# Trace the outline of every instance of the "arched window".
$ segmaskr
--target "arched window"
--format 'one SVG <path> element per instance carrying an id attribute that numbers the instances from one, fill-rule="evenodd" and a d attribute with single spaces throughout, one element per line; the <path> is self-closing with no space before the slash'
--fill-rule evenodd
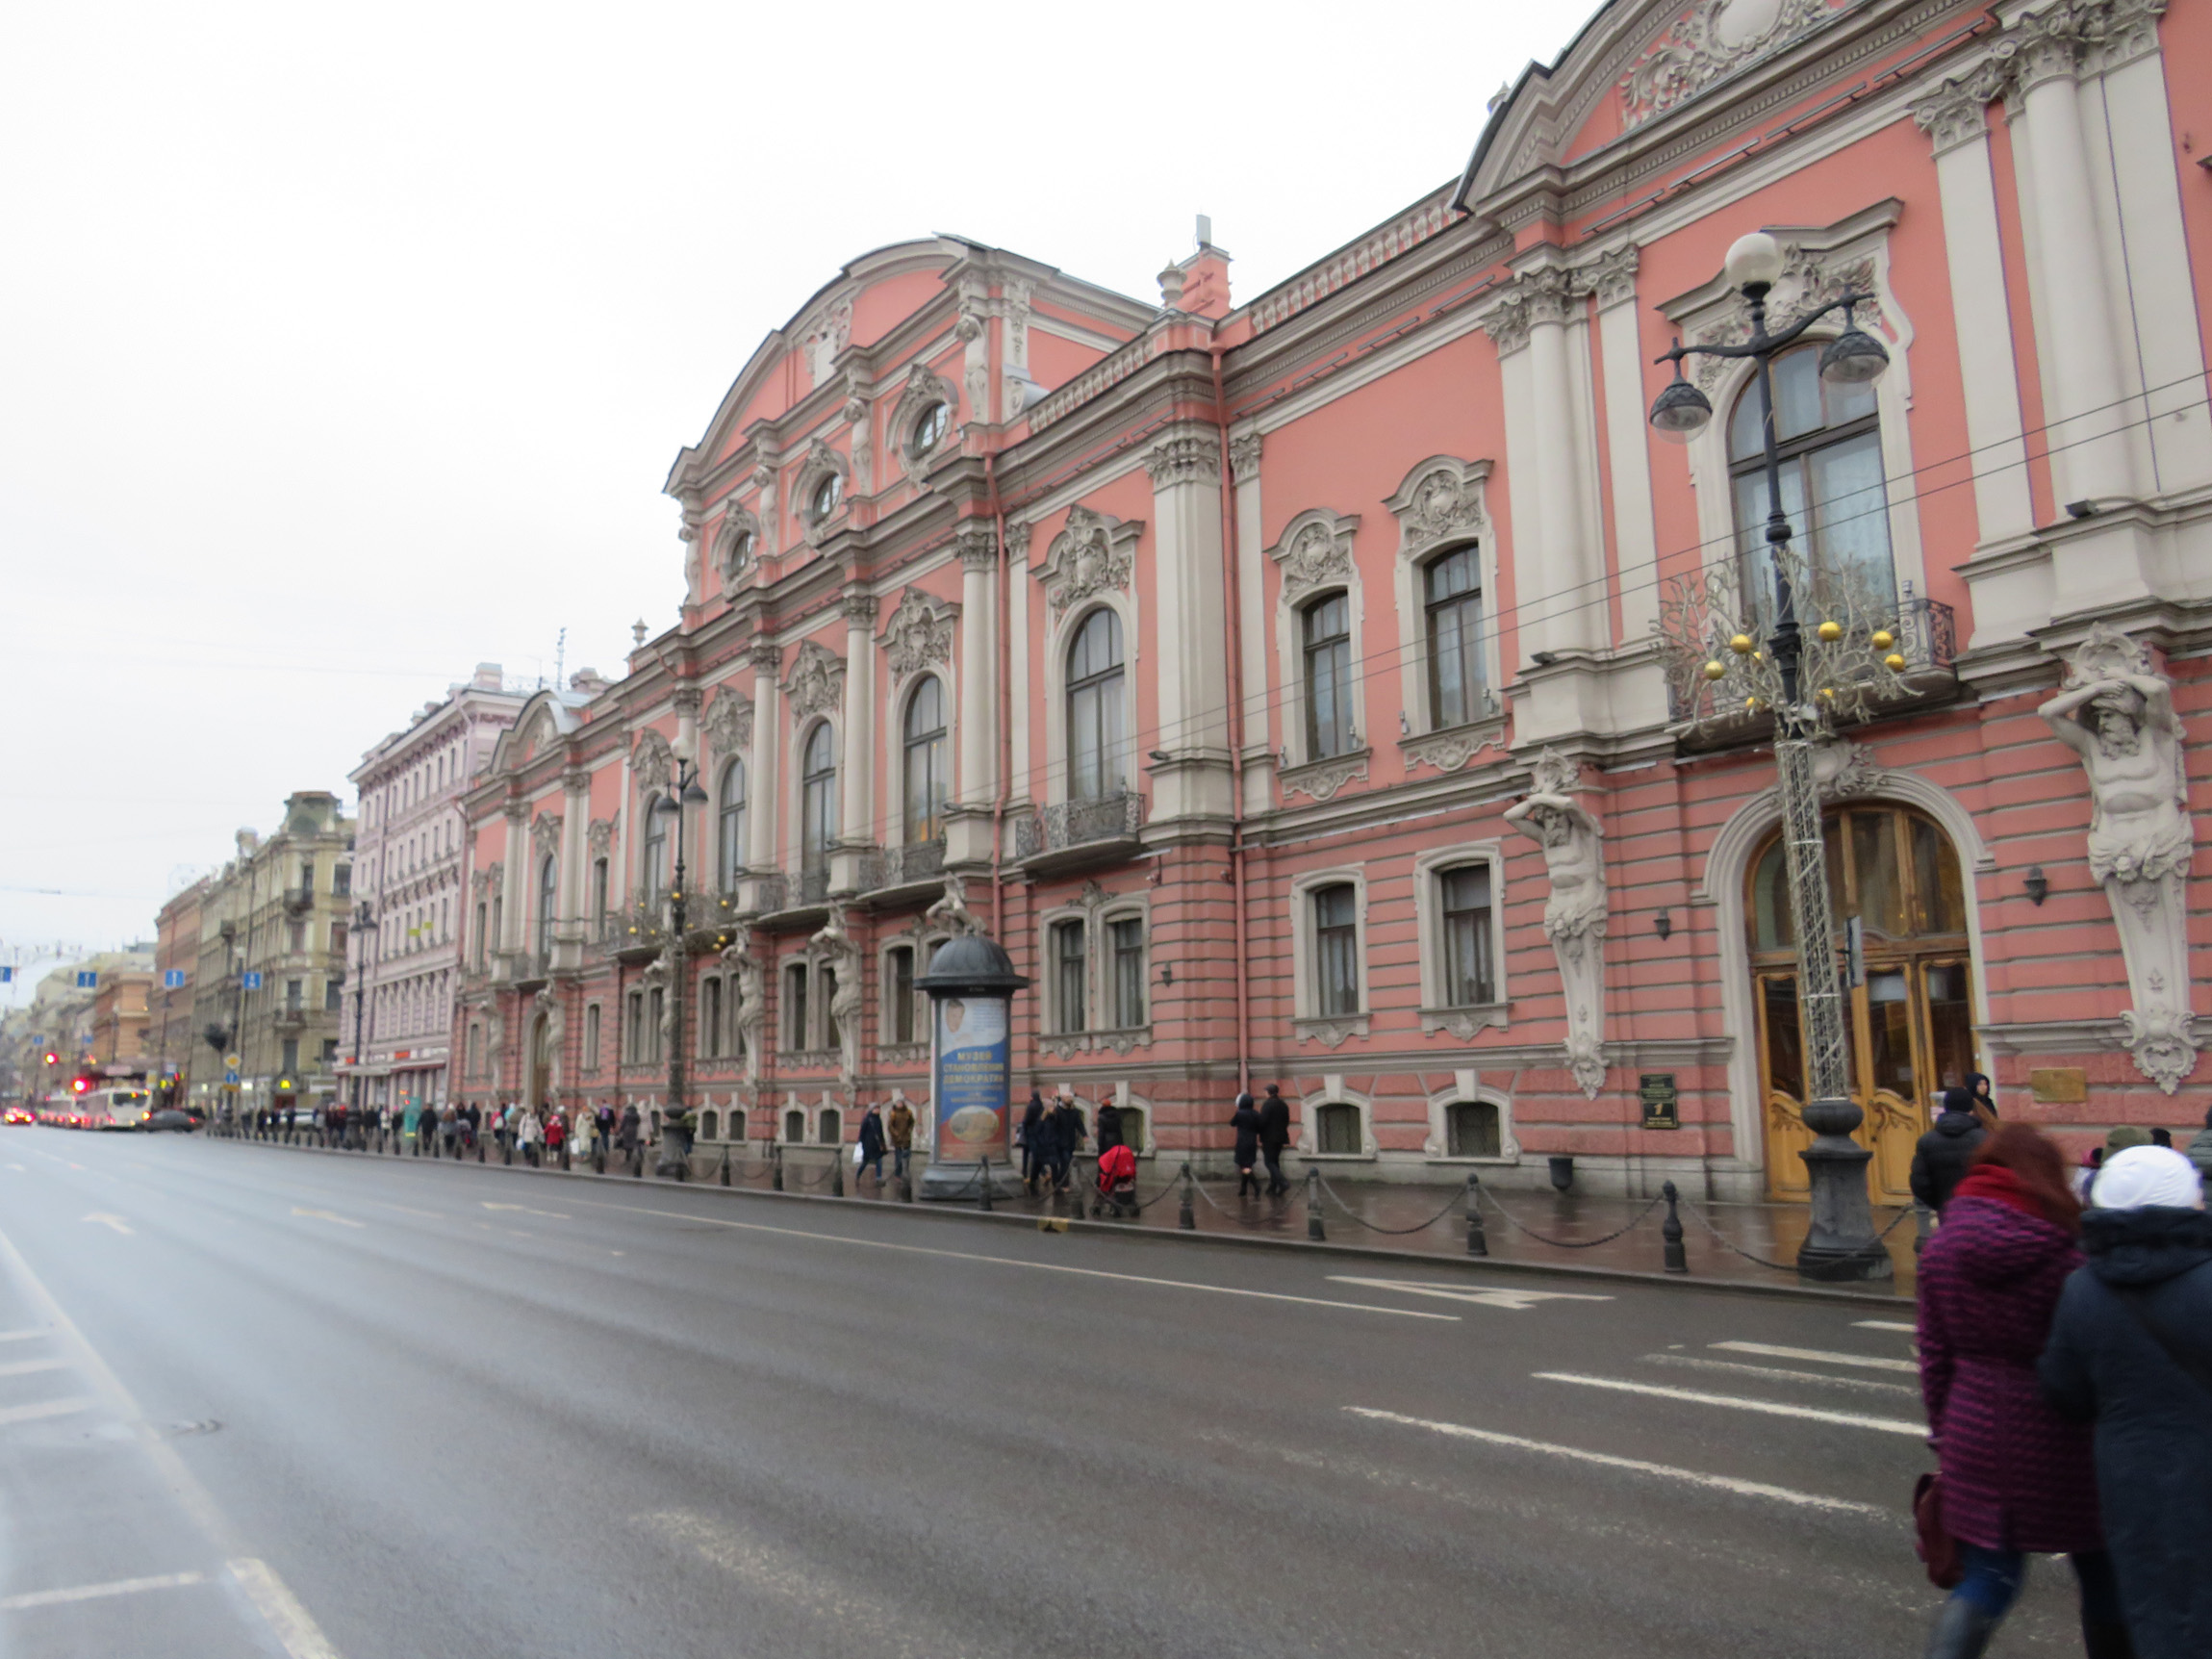
<path id="1" fill-rule="evenodd" d="M 1447 552 L 1430 561 L 1423 570 L 1432 725 L 1439 728 L 1477 720 L 1487 712 L 1481 649 L 1482 592 L 1478 548 L 1469 545 Z"/>
<path id="2" fill-rule="evenodd" d="M 1357 1106 L 1346 1103 L 1329 1103 L 1318 1107 L 1315 1115 L 1315 1150 L 1323 1155 L 1357 1156 L 1363 1150 L 1360 1112 Z"/>
<path id="3" fill-rule="evenodd" d="M 918 460 L 932 452 L 942 441 L 951 424 L 951 409 L 944 401 L 934 401 L 916 418 L 907 437 L 906 451 L 910 458 Z"/>
<path id="4" fill-rule="evenodd" d="M 799 1110 L 790 1110 L 784 1115 L 784 1139 L 790 1143 L 799 1143 L 804 1140 L 805 1122 L 803 1111 Z"/>
<path id="5" fill-rule="evenodd" d="M 648 902 L 657 900 L 665 890 L 668 858 L 667 821 L 669 816 L 654 810 L 660 793 L 656 790 L 646 790 L 642 796 L 638 808 L 645 821 L 643 864 L 640 887 Z"/>
<path id="6" fill-rule="evenodd" d="M 943 830 L 942 816 L 948 793 L 946 722 L 941 679 L 929 675 L 920 681 L 909 698 L 904 720 L 904 839 L 908 846 L 936 840 Z"/>
<path id="7" fill-rule="evenodd" d="M 1816 608 L 1829 584 L 1863 607 L 1878 611 L 1894 602 L 1894 590 L 1875 390 L 1871 383 L 1829 384 L 1818 373 L 1819 344 L 1807 344 L 1776 359 L 1772 367 L 1774 434 L 1780 462 L 1781 494 L 1797 555 L 1814 573 L 1815 594 L 1798 597 Z M 1763 619 L 1770 616 L 1774 600 L 1773 574 L 1766 535 L 1768 508 L 1760 401 L 1755 380 L 1739 396 L 1729 428 L 1729 460 L 1736 523 L 1751 603 Z"/>
<path id="8" fill-rule="evenodd" d="M 1349 752 L 1357 743 L 1354 724 L 1355 689 L 1352 681 L 1349 598 L 1344 592 L 1334 593 L 1312 601 L 1301 614 L 1306 696 L 1309 758 L 1317 760 Z"/>
<path id="9" fill-rule="evenodd" d="M 808 875 L 826 871 L 830 847 L 836 835 L 835 769 L 832 730 L 826 721 L 816 724 L 805 741 L 801 769 L 801 870 Z"/>
<path id="10" fill-rule="evenodd" d="M 1071 799 L 1095 799 L 1121 792 L 1126 786 L 1125 677 L 1122 631 L 1118 614 L 1102 606 L 1082 621 L 1069 651 L 1067 700 L 1069 793 Z"/>
<path id="11" fill-rule="evenodd" d="M 844 481 L 843 474 L 831 471 L 815 485 L 807 503 L 807 516 L 810 523 L 818 524 L 833 515 L 841 503 Z"/>
<path id="12" fill-rule="evenodd" d="M 552 947 L 557 887 L 557 861 L 553 855 L 548 855 L 541 859 L 539 871 L 537 916 L 537 950 L 541 957 L 549 957 Z"/>
<path id="13" fill-rule="evenodd" d="M 1446 1109 L 1447 1155 L 1454 1158 L 1496 1158 L 1501 1156 L 1501 1127 L 1498 1108 L 1492 1102 L 1452 1102 Z"/>
<path id="14" fill-rule="evenodd" d="M 732 758 L 725 768 L 722 776 L 718 800 L 718 849 L 720 884 L 725 893 L 733 888 L 745 866 L 746 854 L 745 841 L 747 815 L 747 779 L 743 760 Z"/>

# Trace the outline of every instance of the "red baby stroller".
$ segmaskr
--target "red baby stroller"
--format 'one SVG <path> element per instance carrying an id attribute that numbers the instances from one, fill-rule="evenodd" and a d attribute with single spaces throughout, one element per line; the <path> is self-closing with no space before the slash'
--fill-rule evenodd
<path id="1" fill-rule="evenodd" d="M 1137 1214 L 1135 1156 L 1128 1146 L 1118 1144 L 1100 1154 L 1097 1165 L 1097 1193 L 1092 1210 L 1093 1217 L 1100 1216 L 1109 1210 L 1116 1218 Z"/>

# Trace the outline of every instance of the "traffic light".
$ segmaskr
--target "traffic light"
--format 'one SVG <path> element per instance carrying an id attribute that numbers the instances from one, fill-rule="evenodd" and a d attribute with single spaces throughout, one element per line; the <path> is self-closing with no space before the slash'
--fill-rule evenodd
<path id="1" fill-rule="evenodd" d="M 47 1051 L 43 1056 L 43 1063 L 48 1067 L 57 1066 L 59 1058 L 58 1054 L 52 1051 Z"/>
<path id="2" fill-rule="evenodd" d="M 89 1091 L 91 1081 L 82 1075 L 72 1079 L 71 1087 L 72 1093 L 82 1095 Z"/>

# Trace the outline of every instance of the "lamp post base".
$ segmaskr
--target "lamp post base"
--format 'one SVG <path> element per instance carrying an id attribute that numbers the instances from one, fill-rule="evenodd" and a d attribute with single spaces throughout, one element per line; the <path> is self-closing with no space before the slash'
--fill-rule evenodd
<path id="1" fill-rule="evenodd" d="M 1873 1228 L 1865 1172 L 1873 1153 L 1849 1137 L 1864 1116 L 1859 1108 L 1847 1099 L 1810 1102 L 1803 1114 L 1807 1124 L 1818 1132 L 1816 1140 L 1801 1153 L 1810 1180 L 1811 1226 L 1795 1262 L 1800 1278 L 1820 1283 L 1872 1282 L 1894 1278 L 1895 1265 Z"/>
<path id="2" fill-rule="evenodd" d="M 916 1198 L 924 1201 L 971 1202 L 979 1200 L 983 1190 L 983 1165 L 975 1161 L 944 1163 L 932 1161 L 923 1172 L 913 1190 Z M 990 1188 L 993 1198 L 1016 1196 L 1023 1190 L 1018 1171 L 1012 1163 L 992 1160 L 988 1165 Z"/>
<path id="3" fill-rule="evenodd" d="M 654 1173 L 660 1179 L 688 1180 L 690 1172 L 689 1161 L 693 1144 L 692 1133 L 688 1127 L 673 1122 L 664 1121 Z"/>

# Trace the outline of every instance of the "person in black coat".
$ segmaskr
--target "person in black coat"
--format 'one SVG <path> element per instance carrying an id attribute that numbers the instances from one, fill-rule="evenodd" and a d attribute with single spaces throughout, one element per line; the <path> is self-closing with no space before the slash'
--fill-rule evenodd
<path id="1" fill-rule="evenodd" d="M 2082 1224 L 2087 1263 L 2069 1276 L 2038 1370 L 2044 1392 L 2062 1416 L 2093 1421 L 2097 1477 L 2104 1529 L 2135 1659 L 2200 1659 L 2212 1650 L 2212 1224 L 2195 1170 L 2184 1156 L 2169 1148 L 2134 1147 L 2113 1154 L 2098 1172 Z M 2113 1656 L 2130 1651 L 2117 1643 L 2104 1650 Z"/>
<path id="2" fill-rule="evenodd" d="M 1097 1150 L 1102 1155 L 1111 1148 L 1123 1144 L 1120 1109 L 1109 1096 L 1102 1102 L 1098 1110 L 1096 1125 Z"/>
<path id="3" fill-rule="evenodd" d="M 1959 1182 L 1964 1179 L 1972 1156 L 1987 1133 L 1972 1110 L 1972 1097 L 1964 1087 L 1945 1090 L 1942 1111 L 1932 1129 L 1920 1137 L 1911 1166 L 1910 1188 L 1915 1199 L 1940 1214 Z"/>
<path id="4" fill-rule="evenodd" d="M 1282 1169 L 1282 1157 L 1290 1140 L 1290 1119 L 1287 1104 L 1280 1095 L 1279 1085 L 1271 1084 L 1266 1087 L 1264 1097 L 1259 1107 L 1259 1138 L 1260 1151 L 1268 1172 L 1267 1194 L 1280 1195 L 1288 1189 Z"/>
<path id="5" fill-rule="evenodd" d="M 1258 1161 L 1261 1117 L 1249 1092 L 1239 1092 L 1230 1123 L 1235 1134 L 1233 1158 L 1239 1175 L 1238 1197 L 1260 1194 L 1260 1187 L 1253 1167 Z"/>
<path id="6" fill-rule="evenodd" d="M 1034 1194 L 1037 1177 L 1043 1172 L 1046 1161 L 1041 1149 L 1042 1141 L 1047 1133 L 1044 1127 L 1047 1110 L 1039 1091 L 1032 1086 L 1019 1130 L 1019 1138 L 1023 1156 L 1023 1179 L 1026 1189 Z"/>
<path id="7" fill-rule="evenodd" d="M 1072 1093 L 1063 1087 L 1052 1114 L 1054 1122 L 1054 1155 L 1052 1167 L 1055 1185 L 1058 1191 L 1065 1192 L 1069 1189 L 1073 1161 L 1081 1149 L 1088 1135 L 1082 1111 Z"/>

